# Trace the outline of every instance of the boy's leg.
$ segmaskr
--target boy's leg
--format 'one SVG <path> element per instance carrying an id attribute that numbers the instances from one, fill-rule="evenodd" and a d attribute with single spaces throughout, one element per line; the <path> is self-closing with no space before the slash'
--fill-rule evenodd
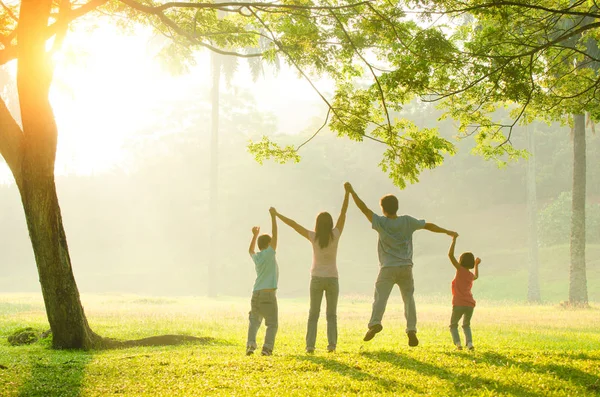
<path id="1" fill-rule="evenodd" d="M 390 267 L 381 268 L 375 285 L 374 302 L 372 308 L 372 314 L 368 326 L 371 328 L 376 325 L 380 325 L 385 311 L 388 299 L 394 284 L 393 271 L 394 269 Z"/>
<path id="2" fill-rule="evenodd" d="M 464 312 L 463 307 L 459 306 L 453 306 L 449 328 L 452 336 L 453 342 L 456 346 L 461 346 L 460 336 L 458 332 L 458 323 Z"/>
<path id="3" fill-rule="evenodd" d="M 338 278 L 329 278 L 327 281 L 327 285 L 325 290 L 327 307 L 326 310 L 327 323 L 328 351 L 335 351 L 337 343 L 337 339 L 338 335 L 337 330 L 337 308 L 339 293 L 339 282 Z"/>
<path id="4" fill-rule="evenodd" d="M 262 315 L 265 319 L 266 330 L 265 339 L 263 346 L 263 354 L 270 354 L 274 347 L 275 339 L 278 328 L 278 308 L 276 296 L 276 291 L 262 291 L 259 303 Z"/>
<path id="5" fill-rule="evenodd" d="M 416 305 L 414 299 L 414 282 L 412 270 L 412 266 L 403 266 L 397 268 L 397 279 L 395 280 L 399 286 L 404 304 L 404 313 L 406 321 L 406 333 L 418 331 L 416 327 L 417 322 Z"/>
<path id="6" fill-rule="evenodd" d="M 473 346 L 472 339 L 472 335 L 470 326 L 470 322 L 473 315 L 474 309 L 474 307 L 465 307 L 464 310 L 464 314 L 462 326 L 465 336 L 465 344 L 470 350 Z"/>
<path id="7" fill-rule="evenodd" d="M 259 310 L 258 291 L 253 292 L 251 300 L 251 309 L 249 313 L 249 323 L 247 341 L 247 351 L 250 355 L 257 348 L 256 337 L 257 333 L 262 321 L 262 317 Z"/>
<path id="8" fill-rule="evenodd" d="M 306 351 L 311 352 L 315 350 L 317 332 L 317 328 L 320 311 L 324 289 L 324 284 L 325 280 L 321 277 L 312 277 L 310 284 L 310 308 L 307 326 L 306 341 Z"/>

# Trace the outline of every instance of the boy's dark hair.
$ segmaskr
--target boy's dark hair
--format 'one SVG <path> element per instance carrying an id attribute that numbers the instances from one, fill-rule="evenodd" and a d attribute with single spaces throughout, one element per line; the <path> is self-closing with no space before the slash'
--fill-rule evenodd
<path id="1" fill-rule="evenodd" d="M 394 215 L 397 213 L 399 205 L 398 206 L 398 201 L 397 197 L 391 194 L 390 194 L 383 196 L 380 201 L 380 204 L 384 212 L 390 215 Z"/>
<path id="2" fill-rule="evenodd" d="M 257 241 L 258 247 L 261 250 L 267 249 L 271 241 L 271 236 L 267 234 L 262 234 L 264 235 L 259 236 Z"/>
<path id="3" fill-rule="evenodd" d="M 467 269 L 473 269 L 475 264 L 475 259 L 473 253 L 469 252 L 465 252 L 460 256 L 459 263 L 462 267 L 463 267 Z"/>

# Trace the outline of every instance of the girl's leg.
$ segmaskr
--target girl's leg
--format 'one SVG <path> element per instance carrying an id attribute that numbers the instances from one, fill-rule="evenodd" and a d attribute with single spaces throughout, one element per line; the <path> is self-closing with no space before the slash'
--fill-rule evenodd
<path id="1" fill-rule="evenodd" d="M 469 349 L 473 348 L 471 328 L 470 327 L 470 322 L 473 314 L 474 308 L 472 307 L 465 307 L 462 327 L 465 335 L 465 344 Z"/>
<path id="2" fill-rule="evenodd" d="M 317 332 L 317 327 L 322 299 L 324 290 L 324 282 L 322 277 L 312 277 L 310 285 L 310 307 L 307 327 L 306 340 L 306 352 L 313 352 L 315 348 Z"/>
<path id="3" fill-rule="evenodd" d="M 458 306 L 453 306 L 449 328 L 452 336 L 453 342 L 456 346 L 461 346 L 460 336 L 458 332 L 458 323 L 463 314 L 462 307 Z"/>
<path id="4" fill-rule="evenodd" d="M 327 324 L 328 350 L 329 352 L 335 351 L 337 343 L 337 306 L 339 294 L 339 283 L 338 278 L 329 278 L 325 292 L 327 306 L 326 310 Z"/>

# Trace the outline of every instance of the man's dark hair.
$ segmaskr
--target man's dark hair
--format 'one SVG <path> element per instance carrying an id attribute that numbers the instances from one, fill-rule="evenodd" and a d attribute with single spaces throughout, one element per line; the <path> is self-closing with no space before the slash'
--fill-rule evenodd
<path id="1" fill-rule="evenodd" d="M 380 201 L 380 204 L 384 212 L 390 215 L 394 215 L 397 213 L 398 209 L 398 201 L 397 197 L 391 194 L 390 194 L 383 196 Z"/>
<path id="2" fill-rule="evenodd" d="M 473 253 L 469 252 L 465 252 L 460 256 L 459 263 L 462 267 L 463 267 L 467 269 L 473 269 L 475 264 L 475 259 Z"/>
<path id="3" fill-rule="evenodd" d="M 264 234 L 260 236 L 259 236 L 257 241 L 258 247 L 261 250 L 267 249 L 271 241 L 271 236 L 267 235 L 269 234 Z"/>

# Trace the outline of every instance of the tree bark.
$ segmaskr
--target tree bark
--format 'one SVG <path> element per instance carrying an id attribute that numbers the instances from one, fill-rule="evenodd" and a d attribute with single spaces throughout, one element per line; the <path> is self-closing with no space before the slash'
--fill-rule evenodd
<path id="1" fill-rule="evenodd" d="M 527 298 L 528 302 L 535 303 L 541 302 L 541 297 L 539 283 L 539 258 L 537 224 L 537 200 L 536 177 L 536 166 L 534 128 L 528 130 L 529 145 L 528 149 L 531 155 L 528 161 L 527 176 L 527 194 L 529 225 L 529 263 L 528 286 L 528 294 Z"/>
<path id="2" fill-rule="evenodd" d="M 588 301 L 586 269 L 585 252 L 586 239 L 585 226 L 586 182 L 586 148 L 585 125 L 585 114 L 577 114 L 573 116 L 573 173 L 572 208 L 570 250 L 571 258 L 570 273 L 569 296 L 569 304 L 576 306 L 587 305 Z"/>
<path id="3" fill-rule="evenodd" d="M 99 345 L 102 339 L 91 330 L 86 319 L 73 273 L 55 185 L 54 172 L 57 138 L 57 128 L 48 96 L 52 77 L 52 67 L 46 48 L 46 34 L 52 0 L 23 0 L 21 4 L 19 22 L 17 84 L 23 130 L 23 139 L 20 148 L 20 170 L 13 170 L 20 192 L 38 271 L 44 301 L 48 318 L 53 335 L 53 347 L 58 348 L 91 348 Z"/>

